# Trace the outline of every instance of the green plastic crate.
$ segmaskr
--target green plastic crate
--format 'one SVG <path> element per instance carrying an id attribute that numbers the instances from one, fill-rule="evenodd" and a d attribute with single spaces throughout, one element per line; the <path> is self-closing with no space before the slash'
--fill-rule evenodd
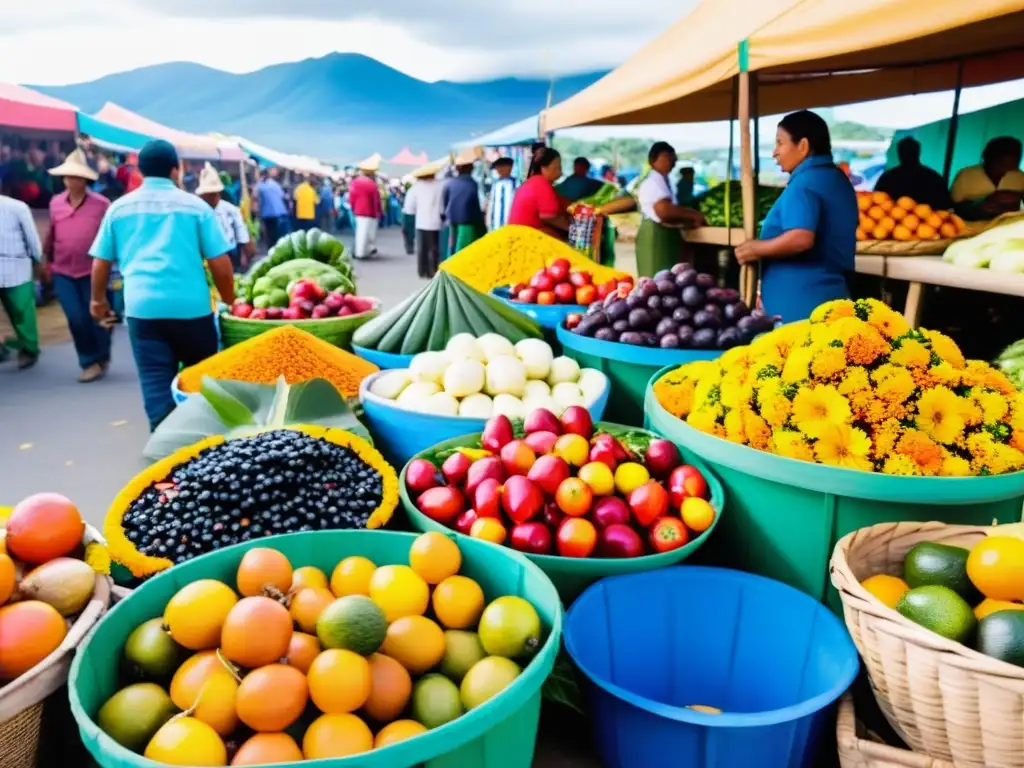
<path id="1" fill-rule="evenodd" d="M 285 768 L 468 768 L 529 768 L 532 764 L 541 704 L 541 688 L 554 666 L 561 642 L 562 610 L 556 589 L 539 569 L 519 554 L 479 540 L 458 540 L 463 559 L 462 573 L 477 580 L 489 599 L 510 594 L 522 596 L 535 606 L 548 633 L 544 645 L 517 680 L 497 697 L 448 724 L 405 742 L 349 758 L 281 764 Z M 247 549 L 268 545 L 284 553 L 295 567 L 312 564 L 329 574 L 340 560 L 351 555 L 364 555 L 378 564 L 406 564 L 415 534 L 383 531 L 350 530 L 297 533 L 245 543 L 211 553 L 163 572 L 134 591 L 105 617 L 77 651 L 68 682 L 71 705 L 84 744 L 102 768 L 156 768 L 160 765 L 122 747 L 100 731 L 92 718 L 115 690 L 121 653 L 128 634 L 141 623 L 162 614 L 164 606 L 178 589 L 201 578 L 215 578 L 233 586 L 238 564 Z"/>
<path id="2" fill-rule="evenodd" d="M 605 558 L 573 558 L 551 555 L 525 555 L 550 578 L 566 606 L 570 605 L 585 589 L 597 581 L 606 577 L 653 570 L 677 564 L 687 559 L 704 544 L 718 525 L 725 505 L 725 494 L 722 485 L 711 470 L 698 458 L 691 463 L 699 469 L 706 479 L 711 497 L 710 501 L 716 512 L 715 518 L 710 528 L 681 548 L 667 552 L 632 558 L 617 559 Z M 437 531 L 456 536 L 460 543 L 472 539 L 445 526 L 420 512 L 407 492 L 405 480 L 407 464 L 399 476 L 400 498 L 412 528 L 422 531 Z M 471 445 L 479 446 L 480 432 L 444 441 L 417 455 L 414 459 L 443 450 Z M 599 421 L 597 429 L 623 426 Z"/>
<path id="3" fill-rule="evenodd" d="M 803 462 L 760 451 L 698 431 L 665 410 L 654 396 L 652 384 L 673 368 L 667 368 L 654 378 L 646 396 L 647 427 L 677 444 L 686 459 L 702 458 L 720 478 L 730 501 L 729 514 L 711 545 L 701 552 L 702 562 L 750 571 L 785 582 L 840 611 L 839 599 L 829 582 L 828 563 L 835 545 L 842 536 L 861 528 L 888 522 L 937 520 L 946 523 L 985 525 L 1020 521 L 1024 496 L 1024 472 L 990 477 L 962 478 L 899 477 Z"/>

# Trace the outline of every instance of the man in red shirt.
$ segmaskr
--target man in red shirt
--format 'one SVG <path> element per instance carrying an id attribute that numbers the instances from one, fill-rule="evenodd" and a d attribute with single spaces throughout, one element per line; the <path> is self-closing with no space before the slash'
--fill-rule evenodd
<path id="1" fill-rule="evenodd" d="M 375 177 L 379 167 L 379 156 L 375 155 L 359 164 L 360 175 L 353 179 L 349 187 L 349 203 L 353 213 L 355 234 L 354 258 L 361 259 L 377 254 L 376 238 L 380 219 L 382 215 L 381 195 Z"/>
<path id="2" fill-rule="evenodd" d="M 52 198 L 49 207 L 51 227 L 43 248 L 43 262 L 52 274 L 55 292 L 66 317 L 82 370 L 78 382 L 89 383 L 102 378 L 110 364 L 111 330 L 100 326 L 90 315 L 92 261 L 89 252 L 110 203 L 106 198 L 88 189 L 87 182 L 97 180 L 98 175 L 89 165 L 81 149 L 75 149 L 63 163 L 49 171 L 52 176 L 62 177 L 66 191 Z"/>

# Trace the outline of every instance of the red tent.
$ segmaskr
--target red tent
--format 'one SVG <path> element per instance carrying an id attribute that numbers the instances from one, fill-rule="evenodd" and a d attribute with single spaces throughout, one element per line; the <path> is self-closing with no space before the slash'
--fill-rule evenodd
<path id="1" fill-rule="evenodd" d="M 389 164 L 405 166 L 418 167 L 426 164 L 429 160 L 427 153 L 423 152 L 417 154 L 413 154 L 408 147 L 404 147 L 398 154 L 389 161 Z"/>
<path id="2" fill-rule="evenodd" d="M 45 131 L 64 131 L 74 133 L 77 129 L 76 110 L 73 105 L 14 84 L 0 83 L 0 126 Z"/>

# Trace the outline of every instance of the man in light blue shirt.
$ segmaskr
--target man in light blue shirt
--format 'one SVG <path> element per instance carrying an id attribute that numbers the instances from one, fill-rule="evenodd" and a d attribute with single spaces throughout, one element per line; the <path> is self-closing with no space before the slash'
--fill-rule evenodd
<path id="1" fill-rule="evenodd" d="M 503 226 L 507 223 L 513 200 L 518 184 L 516 179 L 511 176 L 514 166 L 514 161 L 506 156 L 496 160 L 491 166 L 497 177 L 493 182 L 487 204 L 486 220 L 489 231 L 493 231 Z"/>
<path id="2" fill-rule="evenodd" d="M 175 148 L 166 141 L 150 141 L 139 153 L 139 169 L 145 178 L 141 187 L 110 205 L 89 254 L 93 257 L 90 312 L 98 322 L 109 324 L 113 318 L 106 294 L 112 264 L 116 263 L 123 277 L 125 312 L 134 357 L 139 374 L 145 408 L 152 431 L 175 407 L 169 387 L 181 366 L 191 366 L 217 352 L 218 343 L 213 304 L 203 264 L 207 263 L 221 298 L 229 304 L 233 302 L 233 270 L 229 254 L 230 248 L 212 208 L 203 200 L 178 188 L 179 162 Z"/>
<path id="3" fill-rule="evenodd" d="M 277 169 L 272 167 L 262 177 L 256 188 L 259 210 L 259 215 L 262 220 L 268 249 L 274 246 L 279 238 L 289 233 L 289 210 L 285 198 L 285 194 L 283 189 L 276 179 Z"/>

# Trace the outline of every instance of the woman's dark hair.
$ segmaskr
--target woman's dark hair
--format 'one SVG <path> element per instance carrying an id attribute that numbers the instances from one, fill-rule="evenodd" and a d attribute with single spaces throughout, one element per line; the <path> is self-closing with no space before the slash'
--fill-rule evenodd
<path id="1" fill-rule="evenodd" d="M 986 145 L 982 153 L 983 161 L 988 162 L 1002 157 L 1015 158 L 1019 165 L 1024 149 L 1020 140 L 1014 137 L 1008 136 L 992 138 Z"/>
<path id="2" fill-rule="evenodd" d="M 674 148 L 667 142 L 663 141 L 656 141 L 650 148 L 648 154 L 648 164 L 653 165 L 658 159 L 658 158 L 664 154 L 675 152 Z"/>
<path id="3" fill-rule="evenodd" d="M 787 115 L 780 121 L 779 126 L 787 132 L 795 144 L 804 139 L 808 141 L 810 155 L 830 155 L 832 151 L 829 128 L 824 119 L 815 113 L 808 110 L 800 110 Z"/>
<path id="4" fill-rule="evenodd" d="M 547 146 L 543 151 L 538 154 L 535 161 L 531 165 L 528 176 L 531 177 L 550 165 L 556 160 L 558 160 L 562 157 L 558 151 Z"/>

